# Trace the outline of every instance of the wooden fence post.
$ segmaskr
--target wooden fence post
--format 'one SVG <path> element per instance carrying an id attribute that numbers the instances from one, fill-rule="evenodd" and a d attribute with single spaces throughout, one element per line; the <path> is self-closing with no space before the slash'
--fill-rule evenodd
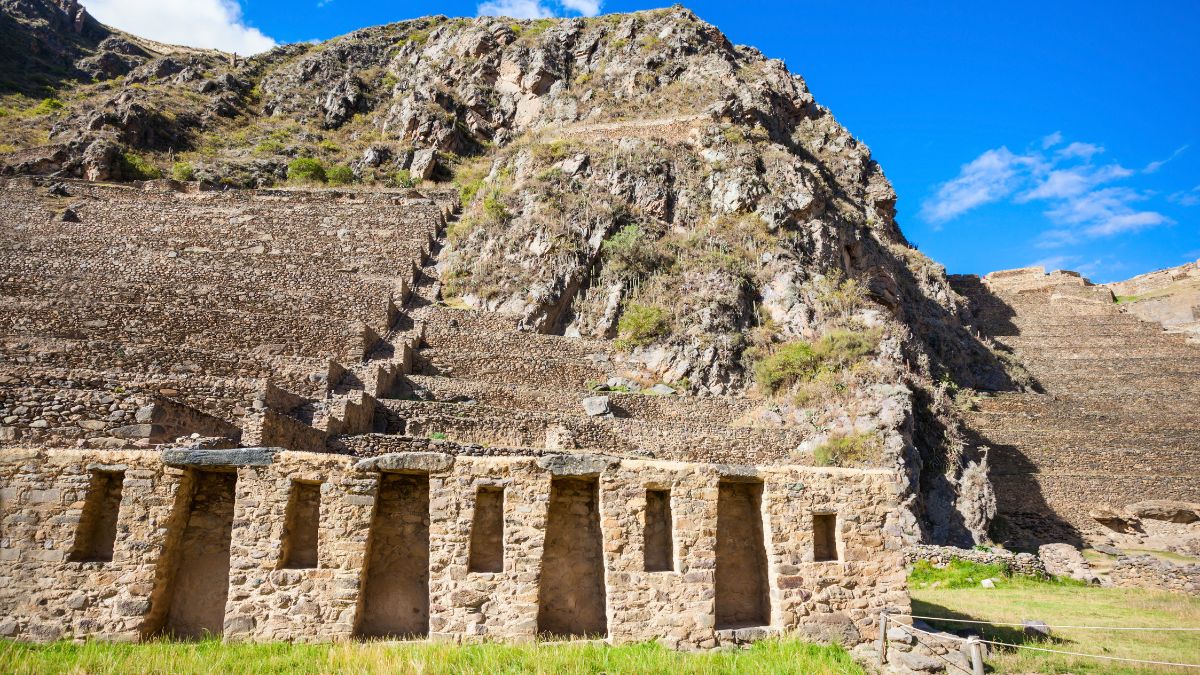
<path id="1" fill-rule="evenodd" d="M 878 646 L 879 660 L 879 665 L 887 664 L 888 638 L 887 640 L 888 622 L 888 614 L 884 611 L 880 611 L 879 628 Z"/>
<path id="2" fill-rule="evenodd" d="M 982 655 L 982 645 L 977 637 L 970 637 L 967 642 L 969 649 L 970 658 L 972 667 L 973 675 L 984 675 L 984 663 Z"/>

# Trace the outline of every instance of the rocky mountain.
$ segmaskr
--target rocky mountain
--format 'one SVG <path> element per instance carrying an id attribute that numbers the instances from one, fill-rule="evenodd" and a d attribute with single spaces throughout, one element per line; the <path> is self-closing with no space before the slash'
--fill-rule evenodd
<path id="1" fill-rule="evenodd" d="M 431 17 L 365 29 L 322 43 L 283 46 L 249 59 L 151 44 L 99 26 L 74 4 L 39 0 L 3 0 L 5 44 L 39 44 L 34 70 L 56 75 L 35 85 L 19 76 L 30 65 L 4 52 L 1 171 L 124 181 L 171 176 L 231 187 L 267 186 L 301 178 L 362 186 L 454 181 L 462 197 L 463 215 L 447 234 L 439 264 L 444 302 L 516 315 L 529 331 L 616 339 L 630 384 L 664 381 L 692 394 L 758 396 L 767 404 L 746 425 L 811 425 L 850 457 L 876 455 L 901 469 L 909 486 L 911 510 L 927 538 L 964 543 L 982 539 L 993 509 L 983 458 L 962 448 L 955 397 L 962 390 L 1016 388 L 1005 354 L 970 332 L 967 306 L 949 285 L 943 268 L 909 245 L 895 219 L 896 194 L 868 150 L 815 101 L 802 78 L 752 47 L 738 46 L 684 7 L 586 19 L 525 21 Z M 872 448 L 873 429 L 903 427 L 905 447 Z"/>
<path id="2" fill-rule="evenodd" d="M 1180 266 L 1156 271 L 1134 277 L 1125 281 L 1106 284 L 1126 310 L 1144 320 L 1160 323 L 1167 331 L 1187 335 L 1192 342 L 1200 343 L 1200 260 Z"/>

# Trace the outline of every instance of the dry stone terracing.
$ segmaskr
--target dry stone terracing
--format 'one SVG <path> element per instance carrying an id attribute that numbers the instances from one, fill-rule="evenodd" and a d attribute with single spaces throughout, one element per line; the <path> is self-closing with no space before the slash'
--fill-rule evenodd
<path id="1" fill-rule="evenodd" d="M 1012 351 L 1032 379 L 1035 392 L 995 394 L 981 399 L 969 419 L 979 446 L 987 447 L 999 516 L 993 532 L 1005 541 L 1028 548 L 1056 542 L 1170 550 L 1191 556 L 1200 552 L 1200 422 L 1195 402 L 1200 391 L 1200 348 L 1122 311 L 1107 288 L 1094 286 L 1076 274 L 1031 268 L 955 279 L 960 292 L 972 298 L 979 331 Z"/>
<path id="2" fill-rule="evenodd" d="M 594 382 L 621 381 L 609 341 L 518 332 L 515 317 L 445 307 L 433 269 L 454 196 L 439 192 L 196 191 L 163 184 L 129 187 L 15 178 L 3 183 L 2 348 L 3 443 L 0 472 L 0 635 L 27 640 L 82 638 L 137 640 L 163 634 L 261 640 L 308 640 L 384 636 L 469 640 L 598 635 L 619 642 L 658 639 L 677 647 L 710 647 L 786 631 L 851 642 L 871 638 L 879 610 L 906 611 L 899 500 L 904 486 L 891 468 L 825 468 L 806 465 L 794 453 L 805 431 L 741 425 L 754 404 L 746 399 L 609 391 L 606 404 L 588 403 Z"/>

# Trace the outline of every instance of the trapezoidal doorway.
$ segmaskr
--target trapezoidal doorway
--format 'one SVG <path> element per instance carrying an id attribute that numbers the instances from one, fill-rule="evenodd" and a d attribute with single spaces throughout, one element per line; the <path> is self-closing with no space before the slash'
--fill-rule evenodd
<path id="1" fill-rule="evenodd" d="M 198 471 L 192 475 L 192 489 L 187 511 L 187 520 L 173 554 L 165 557 L 175 559 L 174 572 L 164 580 L 170 600 L 162 628 L 163 633 L 180 639 L 199 639 L 209 635 L 221 635 L 229 584 L 230 545 L 234 511 L 237 474 L 232 472 Z"/>
<path id="2" fill-rule="evenodd" d="M 554 637 L 594 637 L 607 635 L 607 626 L 603 550 L 598 498 L 599 487 L 597 478 L 553 478 L 552 482 L 543 552 L 537 628 L 539 633 Z"/>
<path id="3" fill-rule="evenodd" d="M 429 629 L 429 479 L 427 475 L 385 474 L 381 477 L 375 510 L 369 535 L 367 560 L 356 635 L 360 637 L 391 637 L 410 638 L 427 636 Z"/>
<path id="4" fill-rule="evenodd" d="M 722 481 L 719 485 L 716 541 L 715 600 L 717 629 L 738 628 L 768 625 L 770 612 L 766 557 L 763 532 L 761 504 L 762 484 L 755 482 Z"/>

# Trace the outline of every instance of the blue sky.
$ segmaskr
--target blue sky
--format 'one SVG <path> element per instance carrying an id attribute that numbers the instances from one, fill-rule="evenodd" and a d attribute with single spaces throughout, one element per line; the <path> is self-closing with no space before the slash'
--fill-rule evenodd
<path id="1" fill-rule="evenodd" d="M 910 240 L 953 273 L 976 273 L 1037 263 L 1081 271 L 1103 282 L 1200 259 L 1200 38 L 1200 2 L 1031 2 L 979 3 L 697 0 L 686 5 L 738 43 L 752 44 L 805 77 L 815 96 L 857 137 L 869 145 L 899 193 L 899 222 Z M 459 16 L 493 13 L 567 16 L 653 8 L 662 3 L 619 0 L 514 0 L 368 3 L 345 0 L 167 0 L 83 0 L 101 21 L 153 38 L 252 53 L 278 43 L 330 38 L 360 27 L 436 13 Z"/>

